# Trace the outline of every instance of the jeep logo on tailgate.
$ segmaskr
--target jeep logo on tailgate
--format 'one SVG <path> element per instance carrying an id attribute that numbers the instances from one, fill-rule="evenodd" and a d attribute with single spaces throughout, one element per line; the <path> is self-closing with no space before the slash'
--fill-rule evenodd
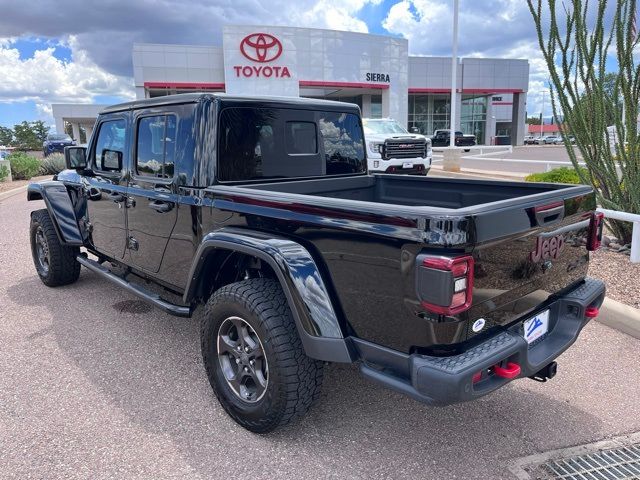
<path id="1" fill-rule="evenodd" d="M 549 238 L 545 238 L 537 237 L 536 246 L 535 250 L 530 253 L 530 257 L 531 261 L 536 262 L 543 260 L 551 259 L 555 260 L 559 257 L 565 243 L 564 235 L 559 235 Z"/>

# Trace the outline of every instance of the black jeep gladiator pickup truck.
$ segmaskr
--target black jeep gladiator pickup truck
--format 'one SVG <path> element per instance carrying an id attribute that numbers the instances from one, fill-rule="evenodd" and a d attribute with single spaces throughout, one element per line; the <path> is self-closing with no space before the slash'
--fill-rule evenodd
<path id="1" fill-rule="evenodd" d="M 441 405 L 479 398 L 517 378 L 529 377 L 543 381 L 555 375 L 555 359 L 574 342 L 585 324 L 596 315 L 606 293 L 602 282 L 586 277 L 590 251 L 599 248 L 602 224 L 591 187 L 368 174 L 360 111 L 356 105 L 307 99 L 263 98 L 207 94 L 185 94 L 131 102 L 106 108 L 100 115 L 87 147 L 66 148 L 67 169 L 48 181 L 29 185 L 28 200 L 44 200 L 46 208 L 32 212 L 30 238 L 36 271 L 45 285 L 56 287 L 77 281 L 81 266 L 174 315 L 186 318 L 200 311 L 202 355 L 208 378 L 222 406 L 237 423 L 254 432 L 267 432 L 306 412 L 319 395 L 325 362 L 357 362 L 364 377 L 428 404 Z"/>

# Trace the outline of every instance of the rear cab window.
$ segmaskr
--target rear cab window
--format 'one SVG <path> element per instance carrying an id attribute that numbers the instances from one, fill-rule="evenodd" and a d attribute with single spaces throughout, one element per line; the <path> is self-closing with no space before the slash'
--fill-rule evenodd
<path id="1" fill-rule="evenodd" d="M 358 114 L 347 112 L 319 111 L 275 108 L 227 107 L 222 109 L 218 126 L 218 149 L 217 180 L 223 182 L 248 181 L 366 173 L 367 168 L 361 122 Z"/>

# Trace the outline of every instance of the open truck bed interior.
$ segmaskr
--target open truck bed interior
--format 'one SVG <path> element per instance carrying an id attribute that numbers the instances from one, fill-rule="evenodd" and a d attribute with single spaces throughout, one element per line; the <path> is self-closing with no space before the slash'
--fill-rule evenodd
<path id="1" fill-rule="evenodd" d="M 458 211 L 500 201 L 505 206 L 511 204 L 510 200 L 520 203 L 524 200 L 535 201 L 537 197 L 550 197 L 554 191 L 565 195 L 572 189 L 579 193 L 588 188 L 583 186 L 483 180 L 473 180 L 393 175 L 374 175 L 337 178 L 330 178 L 243 185 L 246 188 L 270 192 L 309 195 L 331 198 L 352 200 L 384 204 L 431 207 Z"/>

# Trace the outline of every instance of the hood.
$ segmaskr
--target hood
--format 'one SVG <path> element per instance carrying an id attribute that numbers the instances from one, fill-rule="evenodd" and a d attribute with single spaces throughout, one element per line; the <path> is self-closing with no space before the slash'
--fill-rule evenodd
<path id="1" fill-rule="evenodd" d="M 382 143 L 388 139 L 395 139 L 402 140 L 400 139 L 415 140 L 424 139 L 429 141 L 431 140 L 423 135 L 410 133 L 404 134 L 389 134 L 365 133 L 365 140 L 368 142 L 377 142 Z"/>

